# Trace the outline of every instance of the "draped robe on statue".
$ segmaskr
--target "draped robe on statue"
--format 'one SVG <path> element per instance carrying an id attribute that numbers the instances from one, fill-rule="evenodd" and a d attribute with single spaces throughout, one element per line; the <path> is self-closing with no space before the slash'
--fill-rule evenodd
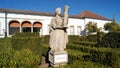
<path id="1" fill-rule="evenodd" d="M 52 51 L 62 51 L 66 48 L 66 44 L 68 41 L 68 36 L 66 32 L 66 29 L 63 28 L 63 19 L 61 17 L 57 17 L 56 19 L 56 17 L 52 19 L 51 22 L 50 26 L 51 30 L 50 36 L 50 40 L 49 44 Z"/>

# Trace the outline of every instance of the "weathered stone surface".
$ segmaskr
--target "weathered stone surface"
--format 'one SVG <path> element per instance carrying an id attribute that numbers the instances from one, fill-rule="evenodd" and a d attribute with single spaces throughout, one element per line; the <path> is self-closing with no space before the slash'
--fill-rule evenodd
<path id="1" fill-rule="evenodd" d="M 51 51 L 62 51 L 66 48 L 66 44 L 68 41 L 68 36 L 66 31 L 68 22 L 68 8 L 70 7 L 66 6 L 65 7 L 64 12 L 65 10 L 64 18 L 63 20 L 60 14 L 61 14 L 61 8 L 57 8 L 56 11 L 56 15 L 55 16 L 51 21 L 50 27 L 51 31 L 50 36 L 50 40 L 49 44 L 51 49 Z"/>
<path id="2" fill-rule="evenodd" d="M 67 6 L 65 6 L 64 11 L 64 20 L 61 16 L 61 8 L 57 8 L 56 10 L 56 14 L 54 18 L 52 18 L 51 23 L 49 26 L 51 31 L 50 36 L 50 40 L 49 44 L 51 49 L 49 52 L 49 60 L 52 66 L 57 67 L 55 66 L 63 65 L 67 64 L 68 60 L 68 55 L 66 51 L 64 50 L 66 47 L 67 42 L 68 44 L 68 36 L 66 30 L 68 27 L 67 28 L 68 20 L 68 11 L 69 7 Z"/>
<path id="3" fill-rule="evenodd" d="M 49 54 L 49 60 L 51 63 L 50 64 L 55 67 L 63 65 L 66 65 L 68 61 L 68 53 L 66 51 L 56 52 L 50 51 Z"/>

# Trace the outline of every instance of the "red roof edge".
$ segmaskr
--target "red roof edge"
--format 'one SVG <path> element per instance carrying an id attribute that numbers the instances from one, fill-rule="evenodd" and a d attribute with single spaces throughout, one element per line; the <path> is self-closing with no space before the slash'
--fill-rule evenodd
<path id="1" fill-rule="evenodd" d="M 112 21 L 109 19 L 99 15 L 86 10 L 77 15 L 77 17 L 82 18 L 87 18 L 98 19 Z"/>

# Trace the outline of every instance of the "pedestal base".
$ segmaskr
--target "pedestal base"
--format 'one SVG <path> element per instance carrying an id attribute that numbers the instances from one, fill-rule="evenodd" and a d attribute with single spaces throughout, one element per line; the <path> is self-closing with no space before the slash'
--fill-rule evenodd
<path id="1" fill-rule="evenodd" d="M 68 55 L 66 51 L 62 51 L 56 52 L 50 51 L 49 54 L 49 58 L 50 64 L 54 67 L 63 66 L 61 65 L 66 65 L 68 61 Z"/>

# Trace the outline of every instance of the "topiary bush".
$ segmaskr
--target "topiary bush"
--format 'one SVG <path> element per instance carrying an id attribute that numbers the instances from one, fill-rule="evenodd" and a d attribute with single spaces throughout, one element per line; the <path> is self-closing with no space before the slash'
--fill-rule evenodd
<path id="1" fill-rule="evenodd" d="M 98 46 L 101 47 L 105 47 L 116 48 L 120 48 L 120 32 L 111 32 L 107 34 L 101 39 L 103 40 L 99 42 Z"/>
<path id="2" fill-rule="evenodd" d="M 118 57 L 112 52 L 110 51 L 101 51 L 97 50 L 99 51 L 95 50 L 94 52 L 94 50 L 90 53 L 91 55 L 91 61 L 96 62 L 98 62 L 105 65 L 110 66 L 114 68 Z"/>
<path id="3" fill-rule="evenodd" d="M 34 67 L 38 67 L 40 63 L 41 59 L 40 59 L 39 55 L 35 55 L 34 52 L 33 52 L 29 49 L 24 48 L 18 51 L 15 51 L 13 58 L 11 61 L 11 65 L 13 65 L 17 68 L 21 68 L 21 67 L 25 68 Z"/>
<path id="4" fill-rule="evenodd" d="M 91 61 L 97 63 L 104 64 L 102 65 L 113 67 L 111 68 L 116 68 L 116 65 L 118 68 L 118 65 L 120 60 L 119 59 L 120 54 L 118 53 L 117 55 L 116 51 L 113 50 L 115 49 L 107 48 L 102 48 L 92 47 L 80 45 L 76 44 L 78 45 L 74 44 L 69 44 L 68 46 L 67 44 L 68 53 L 70 62 L 71 62 L 72 64 L 73 60 L 84 61 Z M 119 60 L 118 62 L 117 60 L 118 60 Z M 70 51 L 71 50 L 73 51 Z"/>
<path id="5" fill-rule="evenodd" d="M 39 38 L 12 38 L 11 44 L 13 49 L 18 50 L 20 50 L 24 48 L 27 48 L 31 50 L 36 54 L 40 54 L 41 50 L 42 50 L 41 43 L 41 39 Z"/>
<path id="6" fill-rule="evenodd" d="M 32 51 L 33 54 L 37 56 L 38 54 L 39 58 L 39 63 L 41 63 L 42 52 L 44 48 L 43 49 L 42 38 L 40 38 L 38 33 L 16 33 L 11 39 L 11 44 L 12 48 L 16 51 L 19 51 L 23 49 L 27 49 L 31 51 Z"/>
<path id="7" fill-rule="evenodd" d="M 42 37 L 43 41 L 43 43 L 48 44 L 49 44 L 50 35 L 46 35 Z"/>
<path id="8" fill-rule="evenodd" d="M 77 44 L 85 46 L 89 46 L 93 47 L 96 46 L 96 42 L 92 42 L 84 41 L 80 41 L 78 42 L 74 42 L 74 44 Z"/>
<path id="9" fill-rule="evenodd" d="M 31 50 L 27 49 L 22 49 L 17 51 L 11 50 L 13 51 L 7 51 L 7 50 L 3 52 L 0 52 L 0 68 L 22 68 L 20 67 L 25 68 L 34 67 L 38 67 L 40 63 L 41 60 L 40 59 L 39 55 L 35 55 Z"/>
<path id="10" fill-rule="evenodd" d="M 79 42 L 80 40 L 80 36 L 76 35 L 69 35 L 68 38 L 68 42 L 70 43 Z"/>
<path id="11" fill-rule="evenodd" d="M 19 32 L 15 33 L 12 37 L 40 37 L 38 32 L 32 32 L 34 33 L 28 32 L 17 33 Z"/>

